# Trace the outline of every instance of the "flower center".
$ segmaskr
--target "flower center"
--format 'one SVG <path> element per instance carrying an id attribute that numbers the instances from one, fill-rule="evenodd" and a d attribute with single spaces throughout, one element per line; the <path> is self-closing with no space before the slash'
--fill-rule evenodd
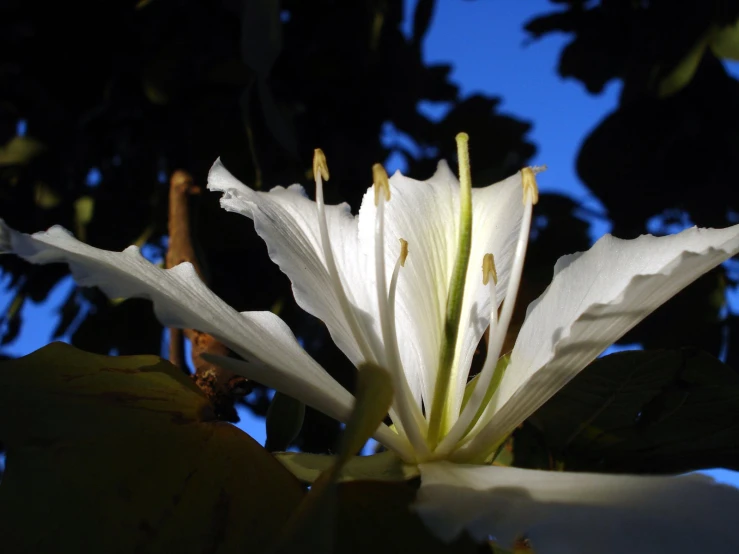
<path id="1" fill-rule="evenodd" d="M 533 206 L 538 200 L 538 188 L 536 183 L 535 174 L 544 168 L 528 168 L 521 169 L 524 211 L 506 292 L 499 318 L 496 297 L 497 278 L 487 279 L 485 261 L 486 255 L 483 261 L 483 283 L 490 285 L 491 304 L 490 327 L 487 356 L 480 374 L 476 380 L 469 385 L 475 387 L 456 421 L 434 452 L 435 456 L 444 457 L 463 444 L 463 439 L 468 439 L 475 435 L 494 412 L 490 401 L 502 378 L 507 364 L 499 362 L 503 345 L 514 310 L 515 302 L 520 284 L 530 230 Z M 490 266 L 494 268 L 494 257 L 490 254 Z M 497 270 L 493 275 L 497 277 Z"/>
<path id="2" fill-rule="evenodd" d="M 457 142 L 460 176 L 460 208 L 456 255 L 448 288 L 445 317 L 433 396 L 425 416 L 413 395 L 402 365 L 395 322 L 396 291 L 400 273 L 408 254 L 408 243 L 401 238 L 400 254 L 395 264 L 388 288 L 385 261 L 385 203 L 390 201 L 391 191 L 387 174 L 380 164 L 373 165 L 374 200 L 375 208 L 374 245 L 376 294 L 382 344 L 368 326 L 368 320 L 360 316 L 341 280 L 332 251 L 323 192 L 323 181 L 330 178 L 325 156 L 319 148 L 315 150 L 313 168 L 316 185 L 316 202 L 321 243 L 327 271 L 344 318 L 356 342 L 360 354 L 366 361 L 385 367 L 392 377 L 395 394 L 390 414 L 398 434 L 410 443 L 415 459 L 408 462 L 445 458 L 476 434 L 492 415 L 491 400 L 503 376 L 507 363 L 499 363 L 502 347 L 512 315 L 521 277 L 531 223 L 532 207 L 539 199 L 535 176 L 540 168 L 523 168 L 522 177 L 524 213 L 502 307 L 499 317 L 496 296 L 498 274 L 493 253 L 486 253 L 482 261 L 482 283 L 489 288 L 491 303 L 489 344 L 487 356 L 480 374 L 469 383 L 461 410 L 453 410 L 461 368 L 455 367 L 457 345 L 461 335 L 460 323 L 472 242 L 472 190 L 467 135 L 461 132 L 456 138 Z"/>

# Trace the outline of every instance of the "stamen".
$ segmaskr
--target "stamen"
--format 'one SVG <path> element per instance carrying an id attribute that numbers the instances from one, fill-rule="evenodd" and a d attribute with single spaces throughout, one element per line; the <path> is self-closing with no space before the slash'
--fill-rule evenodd
<path id="1" fill-rule="evenodd" d="M 389 319 L 394 325 L 395 319 L 395 300 L 398 280 L 400 269 L 404 264 L 408 254 L 408 248 L 407 243 L 403 238 L 400 239 L 401 249 L 401 253 L 395 265 L 391 279 L 388 295 L 389 315 Z M 397 415 L 396 409 L 392 407 L 390 415 L 397 428 L 401 429 L 403 437 L 407 437 L 407 433 L 405 432 L 400 419 Z M 427 424 L 423 419 L 422 424 L 423 434 L 427 429 Z M 424 451 L 427 451 L 424 443 Z M 397 333 L 396 338 L 397 341 Z"/>
<path id="2" fill-rule="evenodd" d="M 349 301 L 338 272 L 332 250 L 326 216 L 323 189 L 323 179 L 328 179 L 329 173 L 325 155 L 319 147 L 314 152 L 313 165 L 314 177 L 316 184 L 316 202 L 318 214 L 318 220 L 323 251 L 327 269 L 344 317 L 356 341 L 362 355 L 366 361 L 377 364 L 379 362 L 373 354 L 353 308 Z"/>
<path id="3" fill-rule="evenodd" d="M 491 399 L 493 392 L 489 388 L 498 386 L 502 377 L 501 370 L 495 372 L 513 312 L 518 291 L 520 284 L 531 224 L 533 205 L 538 198 L 538 189 L 533 169 L 525 167 L 522 171 L 522 181 L 524 204 L 524 210 L 511 272 L 501 313 L 494 332 L 492 326 L 489 339 L 488 353 L 474 391 L 458 419 L 435 453 L 441 455 L 446 455 L 458 446 L 465 434 L 471 436 L 484 419 L 483 414 L 491 413 L 484 399 Z M 493 306 L 495 309 L 495 301 L 493 297 Z"/>
<path id="4" fill-rule="evenodd" d="M 432 449 L 437 446 L 440 436 L 448 429 L 452 419 L 450 399 L 455 397 L 458 384 L 456 373 L 459 369 L 453 367 L 466 279 L 471 247 L 472 221 L 471 177 L 468 144 L 469 138 L 466 133 L 460 133 L 456 136 L 460 174 L 460 219 L 457 254 L 448 291 L 446 313 L 439 362 L 430 413 L 428 442 Z"/>
<path id="5" fill-rule="evenodd" d="M 498 277 L 497 272 L 494 261 L 493 253 L 487 253 L 483 258 L 482 270 L 483 272 L 483 285 L 487 285 L 489 281 L 491 276 L 492 276 L 495 286 L 498 282 Z"/>
<path id="6" fill-rule="evenodd" d="M 400 264 L 407 254 L 407 242 L 404 255 L 403 241 L 401 238 L 401 254 L 396 263 L 390 293 L 387 289 L 384 244 L 384 213 L 385 203 L 390 197 L 390 189 L 387 174 L 381 164 L 374 164 L 373 171 L 375 194 L 377 204 L 375 218 L 375 261 L 377 296 L 381 328 L 385 347 L 386 363 L 392 377 L 395 391 L 394 404 L 406 433 L 418 456 L 422 459 L 428 457 L 429 452 L 425 439 L 427 424 L 420 407 L 413 396 L 401 362 L 395 323 L 395 294 Z M 377 190 L 382 190 L 382 194 L 378 194 Z"/>

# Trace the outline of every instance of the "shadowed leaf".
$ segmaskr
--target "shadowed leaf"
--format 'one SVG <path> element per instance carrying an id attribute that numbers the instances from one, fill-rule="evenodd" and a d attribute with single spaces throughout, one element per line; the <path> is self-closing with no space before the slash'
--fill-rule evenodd
<path id="1" fill-rule="evenodd" d="M 227 423 L 214 421 L 206 398 L 179 369 L 154 356 L 108 357 L 89 354 L 56 342 L 28 356 L 0 364 L 0 437 L 7 450 L 7 467 L 0 489 L 0 528 L 4 549 L 10 552 L 242 552 L 261 548 L 280 529 L 302 497 L 301 485 L 249 436 Z"/>
<path id="2" fill-rule="evenodd" d="M 540 409 L 530 420 L 542 434 L 543 443 L 558 457 L 563 460 L 566 469 L 611 472 L 650 473 L 681 472 L 716 467 L 739 468 L 739 373 L 708 354 L 685 349 L 627 352 L 610 355 L 595 361 Z"/>

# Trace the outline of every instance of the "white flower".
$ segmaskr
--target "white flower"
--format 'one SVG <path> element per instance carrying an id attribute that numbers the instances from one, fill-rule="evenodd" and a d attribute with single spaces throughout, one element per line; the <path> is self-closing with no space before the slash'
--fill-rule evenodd
<path id="1" fill-rule="evenodd" d="M 556 473 L 486 465 L 506 436 L 612 343 L 687 284 L 739 251 L 739 226 L 719 230 L 694 228 L 673 236 L 622 241 L 606 235 L 588 251 L 559 259 L 551 286 L 530 307 L 507 366 L 498 363 L 520 282 L 537 188 L 532 167 L 487 188 L 471 189 L 465 135 L 458 136 L 462 186 L 442 161 L 434 177 L 422 183 L 396 173 L 390 180 L 379 165 L 356 218 L 346 205 L 324 206 L 322 184 L 329 174 L 322 151 L 314 159 L 316 202 L 309 200 L 300 185 L 257 193 L 236 180 L 218 160 L 210 172 L 209 189 L 222 192 L 223 208 L 251 217 L 273 260 L 291 280 L 297 304 L 326 323 L 334 341 L 355 365 L 368 361 L 387 368 L 393 379 L 395 397 L 391 412 L 394 429 L 381 425 L 374 437 L 408 463 L 420 464 L 422 483 L 415 509 L 439 536 L 449 540 L 465 529 L 481 540 L 491 536 L 506 544 L 522 534 L 531 539 L 537 552 L 683 552 L 739 549 L 732 518 L 739 512 L 739 493 L 703 477 L 645 477 Z M 219 359 L 230 369 L 294 397 L 340 421 L 348 419 L 353 398 L 299 347 L 294 335 L 278 317 L 268 312 L 235 312 L 204 286 L 188 263 L 165 271 L 144 260 L 135 246 L 116 254 L 82 244 L 60 227 L 28 236 L 0 224 L 0 248 L 36 263 L 67 262 L 80 285 L 99 286 L 111 297 L 148 297 L 163 325 L 195 328 L 214 335 L 247 360 Z M 473 353 L 488 325 L 490 336 L 487 359 L 467 402 L 463 400 Z"/>

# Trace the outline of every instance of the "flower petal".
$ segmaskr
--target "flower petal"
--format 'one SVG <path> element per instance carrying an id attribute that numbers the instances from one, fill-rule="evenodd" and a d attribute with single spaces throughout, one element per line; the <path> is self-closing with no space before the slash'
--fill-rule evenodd
<path id="1" fill-rule="evenodd" d="M 47 231 L 30 235 L 20 233 L 8 227 L 0 219 L 0 251 L 12 252 L 33 263 L 42 264 L 57 262 L 68 263 L 78 285 L 99 287 L 111 298 L 143 297 L 152 300 L 157 318 L 166 326 L 197 329 L 212 335 L 251 362 L 252 371 L 239 371 L 250 378 L 257 374 L 269 381 L 269 385 L 281 390 L 289 390 L 296 398 L 338 420 L 345 421 L 351 412 L 354 398 L 301 348 L 287 325 L 271 312 L 236 312 L 204 285 L 188 262 L 167 270 L 155 266 L 140 255 L 138 248 L 132 246 L 121 252 L 109 252 L 92 247 L 79 241 L 63 228 L 56 226 Z"/>
<path id="2" fill-rule="evenodd" d="M 221 203 L 223 208 L 246 216 L 254 221 L 256 231 L 267 245 L 269 256 L 291 280 L 294 296 L 299 306 L 325 323 L 335 343 L 356 366 L 365 361 L 341 308 L 339 300 L 325 263 L 321 242 L 316 202 L 308 199 L 302 186 L 294 185 L 288 188 L 276 187 L 266 193 L 252 190 L 237 180 L 218 159 L 213 166 L 208 177 L 208 189 L 223 192 Z M 327 224 L 338 271 L 341 277 L 349 301 L 363 313 L 366 327 L 373 335 L 370 339 L 370 345 L 381 345 L 379 325 L 376 321 L 377 301 L 375 296 L 368 296 L 368 288 L 365 284 L 366 276 L 373 275 L 373 266 L 367 265 L 367 254 L 360 250 L 357 238 L 357 222 L 346 203 L 335 206 L 326 206 Z M 382 360 L 381 353 L 376 353 L 378 360 Z"/>
<path id="3" fill-rule="evenodd" d="M 390 179 L 391 197 L 385 208 L 386 268 L 391 272 L 400 253 L 399 238 L 408 241 L 410 254 L 399 278 L 396 314 L 396 326 L 404 369 L 416 401 L 430 402 L 435 381 L 450 274 L 456 252 L 459 202 L 459 184 L 445 162 L 441 162 L 435 175 L 423 183 L 397 173 Z M 266 241 L 270 256 L 291 280 L 296 300 L 301 307 L 324 322 L 338 346 L 356 366 L 364 360 L 342 313 L 323 258 L 315 203 L 307 198 L 302 187 L 295 185 L 287 189 L 278 186 L 267 193 L 253 191 L 238 181 L 218 160 L 209 174 L 209 189 L 223 192 L 222 207 L 254 219 L 257 233 Z M 458 367 L 465 369 L 458 374 L 458 400 L 460 404 L 471 358 L 489 321 L 490 305 L 487 289 L 482 286 L 480 263 L 484 254 L 491 251 L 495 256 L 500 280 L 506 283 L 523 207 L 518 189 L 520 178 L 518 174 L 494 186 L 473 190 L 473 233 L 472 256 L 465 293 L 462 322 L 464 335 L 457 345 Z M 377 359 L 384 360 L 379 322 L 374 271 L 374 192 L 371 187 L 363 199 L 358 218 L 352 216 L 347 205 L 326 206 L 329 232 L 337 265 L 350 301 L 365 317 L 365 327 L 371 331 Z"/>
<path id="4" fill-rule="evenodd" d="M 633 240 L 621 240 L 608 235 L 603 237 L 587 252 L 563 257 L 556 263 L 553 281 L 541 297 L 531 304 L 511 355 L 510 363 L 490 407 L 492 416 L 484 430 L 468 444 L 468 451 L 494 443 L 509 433 L 610 345 L 663 303 L 697 278 L 735 254 L 739 251 L 739 225 L 724 229 L 688 229 L 676 235 L 663 237 L 643 236 Z"/>
<path id="5" fill-rule="evenodd" d="M 739 552 L 739 537 L 735 530 L 735 519 L 739 509 L 739 490 L 715 482 L 704 475 L 669 476 L 631 476 L 552 472 L 493 466 L 475 466 L 438 462 L 420 465 L 422 482 L 414 509 L 437 536 L 449 542 L 466 529 L 476 540 L 483 541 L 491 536 L 504 547 L 510 547 L 517 538 L 528 538 L 535 553 L 546 554 L 582 552 L 646 554 L 657 552 L 685 553 L 702 552 Z"/>
<path id="6" fill-rule="evenodd" d="M 391 196 L 385 208 L 386 267 L 393 268 L 399 255 L 399 239 L 407 240 L 409 254 L 398 281 L 396 327 L 403 366 L 414 394 L 420 391 L 427 406 L 431 404 L 440 352 L 449 283 L 456 254 L 459 219 L 459 182 L 443 160 L 432 178 L 426 181 L 418 181 L 404 176 L 397 172 L 390 178 Z M 493 252 L 498 266 L 498 276 L 502 284 L 497 302 L 501 302 L 510 271 L 513 252 L 523 212 L 519 173 L 502 182 L 472 191 L 473 215 L 472 245 L 460 325 L 462 333 L 457 343 L 455 360 L 458 404 L 452 413 L 458 413 L 472 356 L 488 324 L 491 311 L 489 289 L 482 284 L 482 261 L 485 253 Z M 359 214 L 359 240 L 362 251 L 368 251 L 373 265 L 374 220 L 375 216 L 374 193 L 371 188 L 364 197 Z"/>

